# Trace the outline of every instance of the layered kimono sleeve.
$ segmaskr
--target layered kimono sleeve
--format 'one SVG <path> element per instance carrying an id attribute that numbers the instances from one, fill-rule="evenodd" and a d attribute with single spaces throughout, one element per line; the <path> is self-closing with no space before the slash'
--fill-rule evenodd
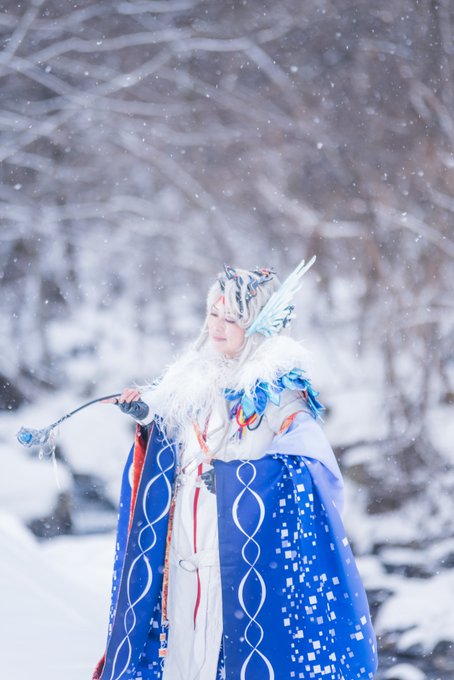
<path id="1" fill-rule="evenodd" d="M 256 460 L 215 461 L 224 619 L 224 645 L 227 680 L 257 680 L 276 680 L 280 678 L 311 678 L 323 680 L 372 680 L 377 667 L 376 643 L 366 595 L 345 531 L 340 514 L 342 503 L 342 478 L 332 450 L 325 435 L 301 396 L 289 390 L 283 393 L 279 405 L 268 405 L 265 416 L 275 435 L 265 455 Z"/>
<path id="2" fill-rule="evenodd" d="M 284 394 L 279 406 L 269 405 L 266 414 L 269 425 L 275 434 L 273 441 L 267 452 L 269 454 L 283 454 L 295 456 L 303 456 L 311 461 L 313 465 L 318 461 L 320 474 L 324 475 L 332 500 L 340 515 L 342 515 L 344 503 L 343 490 L 343 482 L 340 469 L 331 446 L 318 420 L 314 418 L 307 408 L 303 398 L 288 391 Z"/>

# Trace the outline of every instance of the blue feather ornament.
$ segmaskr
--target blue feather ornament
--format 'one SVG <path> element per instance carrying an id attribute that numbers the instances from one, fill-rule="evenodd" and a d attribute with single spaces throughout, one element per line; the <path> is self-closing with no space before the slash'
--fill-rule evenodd
<path id="1" fill-rule="evenodd" d="M 233 417 L 240 406 L 246 419 L 255 414 L 259 416 L 263 415 L 269 402 L 278 406 L 280 402 L 280 395 L 286 389 L 303 392 L 306 403 L 314 419 L 318 418 L 325 408 L 317 399 L 319 392 L 314 391 L 309 379 L 305 377 L 303 369 L 296 368 L 281 376 L 271 383 L 258 381 L 250 393 L 246 394 L 244 390 L 225 390 L 225 397 L 228 401 L 237 402 L 231 410 L 231 417 Z"/>

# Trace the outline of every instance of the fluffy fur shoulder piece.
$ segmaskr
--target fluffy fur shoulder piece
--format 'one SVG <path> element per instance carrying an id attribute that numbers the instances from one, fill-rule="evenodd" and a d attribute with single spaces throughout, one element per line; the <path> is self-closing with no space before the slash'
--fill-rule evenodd
<path id="1" fill-rule="evenodd" d="M 190 349 L 168 367 L 159 381 L 150 385 L 142 386 L 142 398 L 149 406 L 152 412 L 165 422 L 167 429 L 176 433 L 184 429 L 191 420 L 201 414 L 210 410 L 215 403 L 224 402 L 224 390 L 242 390 L 249 395 L 258 381 L 270 383 L 294 369 L 305 369 L 310 354 L 294 339 L 284 336 L 275 336 L 263 341 L 246 360 L 227 359 L 211 350 L 198 351 Z"/>
<path id="2" fill-rule="evenodd" d="M 256 350 L 249 360 L 238 366 L 238 370 L 232 385 L 227 386 L 250 394 L 257 382 L 272 383 L 278 378 L 294 369 L 306 370 L 310 359 L 310 353 L 296 340 L 287 336 L 278 335 L 265 340 Z"/>

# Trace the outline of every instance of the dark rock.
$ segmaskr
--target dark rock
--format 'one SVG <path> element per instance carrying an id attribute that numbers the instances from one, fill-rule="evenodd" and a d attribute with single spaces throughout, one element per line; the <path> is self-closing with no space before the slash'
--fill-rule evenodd
<path id="1" fill-rule="evenodd" d="M 454 642 L 447 640 L 438 642 L 433 651 L 432 654 L 433 665 L 438 671 L 449 672 L 453 675 L 450 677 L 454 677 Z"/>
<path id="2" fill-rule="evenodd" d="M 55 508 L 50 515 L 30 521 L 27 526 L 38 538 L 45 539 L 53 538 L 60 535 L 70 534 L 72 530 L 71 503 L 70 495 L 66 492 L 59 494 Z"/>
<path id="3" fill-rule="evenodd" d="M 0 373 L 0 410 L 17 410 L 26 400 L 25 396 L 19 388 L 10 381 L 7 377 Z"/>

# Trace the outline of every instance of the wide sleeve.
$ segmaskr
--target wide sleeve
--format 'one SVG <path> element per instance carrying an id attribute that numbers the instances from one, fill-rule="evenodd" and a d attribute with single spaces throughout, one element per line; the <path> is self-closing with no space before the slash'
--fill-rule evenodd
<path id="1" fill-rule="evenodd" d="M 275 435 L 266 454 L 285 454 L 305 457 L 322 464 L 324 473 L 331 492 L 332 499 L 339 513 L 342 514 L 344 501 L 343 482 L 340 469 L 331 446 L 322 428 L 319 423 L 308 410 L 303 398 L 290 391 L 286 390 L 283 394 L 279 406 L 269 405 L 266 414 L 269 425 Z M 297 414 L 292 420 L 293 414 Z M 286 422 L 290 421 L 286 428 Z"/>
<path id="2" fill-rule="evenodd" d="M 279 433 L 286 420 L 295 413 L 300 412 L 310 413 L 305 401 L 300 392 L 286 389 L 279 396 L 279 403 L 268 402 L 265 412 L 265 417 L 269 427 L 275 434 Z"/>

